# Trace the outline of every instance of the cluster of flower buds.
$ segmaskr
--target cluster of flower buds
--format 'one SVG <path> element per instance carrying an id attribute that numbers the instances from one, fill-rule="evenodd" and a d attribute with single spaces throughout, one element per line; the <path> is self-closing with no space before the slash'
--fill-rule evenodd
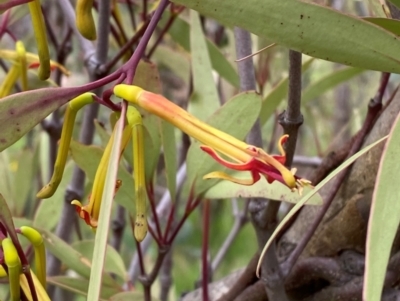
<path id="1" fill-rule="evenodd" d="M 29 265 L 23 265 L 22 262 L 26 260 L 25 254 L 18 252 L 16 245 L 22 250 L 19 244 L 19 241 L 11 238 L 12 236 L 7 237 L 5 231 L 1 231 L 0 243 L 1 247 L 0 252 L 0 278 L 8 277 L 10 289 L 10 300 L 15 301 L 21 300 L 21 288 L 24 295 L 23 300 L 28 300 L 49 301 L 50 299 L 46 291 L 46 263 L 45 248 L 42 236 L 38 231 L 30 227 L 24 226 L 14 232 L 22 235 L 27 238 L 33 247 L 35 256 L 35 273 L 29 269 Z M 34 294 L 38 298 L 32 298 Z M 5 229 L 5 227 L 0 227 L 1 229 Z"/>
<path id="2" fill-rule="evenodd" d="M 113 91 L 115 95 L 167 121 L 187 134 L 202 143 L 201 149 L 222 165 L 232 170 L 243 171 L 249 171 L 252 177 L 248 179 L 238 179 L 220 171 L 216 171 L 203 176 L 204 179 L 217 178 L 230 181 L 244 185 L 251 185 L 256 183 L 263 175 L 270 184 L 274 181 L 279 181 L 293 191 L 297 191 L 301 194 L 303 187 L 311 185 L 310 181 L 295 176 L 296 169 L 289 170 L 285 167 L 286 157 L 283 145 L 288 138 L 287 134 L 281 137 L 278 144 L 280 155 L 270 155 L 260 148 L 245 143 L 197 119 L 186 111 L 160 95 L 149 92 L 132 85 L 119 84 L 114 87 Z M 140 113 L 132 106 L 128 106 L 126 116 L 119 116 L 118 122 L 124 122 L 119 158 L 121 157 L 129 141 L 133 141 L 133 174 L 135 189 L 136 204 L 135 237 L 138 241 L 142 241 L 147 233 L 146 204 L 146 189 L 144 165 L 144 143 L 142 119 Z M 84 106 L 92 102 L 94 95 L 90 93 L 85 93 L 70 101 L 65 114 L 59 149 L 54 168 L 54 173 L 49 183 L 36 195 L 40 198 L 47 198 L 54 194 L 62 178 L 66 162 L 76 114 Z M 78 199 L 72 202 L 81 218 L 94 229 L 98 226 L 101 205 L 111 152 L 115 137 L 116 122 L 113 132 L 105 149 L 96 172 L 88 205 L 82 205 Z M 115 185 L 115 194 L 122 183 L 118 179 Z M 233 162 L 226 160 L 219 155 L 220 153 L 233 160 Z"/>

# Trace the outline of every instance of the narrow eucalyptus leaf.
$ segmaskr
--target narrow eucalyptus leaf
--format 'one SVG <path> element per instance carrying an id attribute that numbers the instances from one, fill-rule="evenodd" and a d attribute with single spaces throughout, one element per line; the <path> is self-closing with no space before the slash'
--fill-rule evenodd
<path id="1" fill-rule="evenodd" d="M 272 41 L 283 46 L 317 58 L 361 68 L 387 72 L 400 73 L 400 46 L 399 37 L 379 27 L 359 18 L 348 15 L 321 5 L 295 0 L 278 1 L 274 0 L 218 0 L 174 0 L 173 2 L 184 5 L 208 17 L 214 18 L 224 24 L 231 26 L 239 26 L 257 35 L 269 38 Z"/>

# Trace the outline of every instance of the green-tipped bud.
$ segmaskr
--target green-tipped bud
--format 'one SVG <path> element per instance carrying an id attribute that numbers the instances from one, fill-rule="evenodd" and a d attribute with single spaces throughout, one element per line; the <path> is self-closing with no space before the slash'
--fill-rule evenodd
<path id="1" fill-rule="evenodd" d="M 84 37 L 89 40 L 96 40 L 97 37 L 95 25 L 92 13 L 93 1 L 94 0 L 77 0 L 76 5 L 76 25 L 78 30 L 82 35 Z"/>
<path id="2" fill-rule="evenodd" d="M 30 227 L 24 226 L 20 228 L 22 236 L 23 235 L 30 241 L 34 248 L 35 256 L 35 264 L 37 276 L 42 286 L 46 288 L 46 260 L 45 247 L 43 239 L 40 233 L 36 230 Z"/>
<path id="3" fill-rule="evenodd" d="M 39 70 L 38 71 L 38 75 L 41 80 L 45 80 L 49 78 L 51 69 L 50 66 L 50 56 L 49 52 L 45 26 L 44 19 L 42 13 L 40 2 L 39 0 L 34 0 L 28 3 L 29 9 L 31 15 L 33 28 L 37 46 L 38 50 L 38 54 L 40 62 Z"/>
<path id="4" fill-rule="evenodd" d="M 135 185 L 136 213 L 134 235 L 137 241 L 142 241 L 145 237 L 147 233 L 148 227 L 146 215 L 146 189 L 145 185 L 144 148 L 144 138 L 142 120 L 140 113 L 134 107 L 128 107 L 128 113 L 127 115 L 128 123 L 132 131 L 133 155 L 133 173 Z"/>
<path id="5" fill-rule="evenodd" d="M 59 147 L 52 177 L 47 185 L 44 186 L 37 194 L 37 198 L 49 198 L 54 194 L 58 187 L 62 179 L 63 174 L 65 167 L 68 155 L 69 148 L 74 126 L 76 116 L 78 111 L 84 106 L 93 102 L 93 93 L 85 93 L 70 101 L 68 105 L 65 113 L 63 126 L 60 141 Z"/>
<path id="6" fill-rule="evenodd" d="M 5 262 L 7 266 L 8 270 L 8 274 L 10 289 L 11 301 L 20 301 L 20 283 L 21 263 L 16 249 L 10 238 L 4 238 L 1 243 L 3 250 Z"/>
<path id="7" fill-rule="evenodd" d="M 27 64 L 26 51 L 24 45 L 22 41 L 17 41 L 16 44 L 16 51 L 18 55 L 19 67 L 20 71 L 19 71 L 21 78 L 22 90 L 27 92 L 28 88 L 27 69 L 28 69 Z"/>

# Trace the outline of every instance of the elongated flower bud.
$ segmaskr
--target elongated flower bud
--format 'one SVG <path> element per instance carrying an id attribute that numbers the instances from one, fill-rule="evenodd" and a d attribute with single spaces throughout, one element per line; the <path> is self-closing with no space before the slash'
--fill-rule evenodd
<path id="1" fill-rule="evenodd" d="M 34 248 L 35 256 L 35 263 L 37 276 L 42 286 L 46 288 L 46 260 L 45 247 L 43 239 L 41 234 L 36 230 L 30 227 L 22 226 L 20 229 L 22 235 L 23 235 L 30 241 Z"/>
<path id="2" fill-rule="evenodd" d="M 76 3 L 76 25 L 78 30 L 82 35 L 84 37 L 89 40 L 96 40 L 97 37 L 95 25 L 92 13 L 93 1 L 94 0 L 77 0 Z"/>
<path id="3" fill-rule="evenodd" d="M 45 26 L 44 19 L 42 13 L 40 2 L 39 0 L 34 0 L 28 3 L 28 4 L 32 20 L 32 23 L 37 46 L 38 50 L 38 55 L 40 60 L 40 64 L 38 72 L 38 75 L 41 80 L 45 80 L 49 78 L 51 69 L 50 68 L 50 56 L 49 52 Z"/>
<path id="4" fill-rule="evenodd" d="M 10 238 L 6 237 L 8 238 L 3 239 L 1 243 L 3 249 L 5 262 L 8 269 L 8 273 L 10 289 L 11 301 L 20 301 L 20 283 L 21 263 L 16 249 Z"/>
<path id="5" fill-rule="evenodd" d="M 133 154 L 133 172 L 135 188 L 136 215 L 135 222 L 134 235 L 137 241 L 141 242 L 145 237 L 147 233 L 148 227 L 146 215 L 146 201 L 145 170 L 144 164 L 145 160 L 144 155 L 144 138 L 142 120 L 140 113 L 134 107 L 129 107 L 127 115 L 128 123 L 131 128 L 132 132 Z"/>
<path id="6" fill-rule="evenodd" d="M 85 93 L 70 101 L 67 106 L 64 118 L 64 120 L 57 157 L 55 162 L 53 175 L 48 184 L 43 187 L 37 194 L 37 198 L 48 198 L 52 196 L 55 192 L 61 181 L 65 167 L 68 155 L 69 148 L 74 126 L 76 116 L 78 111 L 84 106 L 93 102 L 93 93 Z"/>

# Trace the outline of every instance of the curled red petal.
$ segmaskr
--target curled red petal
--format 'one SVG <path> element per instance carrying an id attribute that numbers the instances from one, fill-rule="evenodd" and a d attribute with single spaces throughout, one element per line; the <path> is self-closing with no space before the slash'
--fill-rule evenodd
<path id="1" fill-rule="evenodd" d="M 245 163 L 233 163 L 226 160 L 219 156 L 214 149 L 208 146 L 202 145 L 200 148 L 205 152 L 210 155 L 213 159 L 222 165 L 231 169 L 241 171 L 251 171 L 252 169 L 252 163 L 254 159 L 252 159 Z"/>

